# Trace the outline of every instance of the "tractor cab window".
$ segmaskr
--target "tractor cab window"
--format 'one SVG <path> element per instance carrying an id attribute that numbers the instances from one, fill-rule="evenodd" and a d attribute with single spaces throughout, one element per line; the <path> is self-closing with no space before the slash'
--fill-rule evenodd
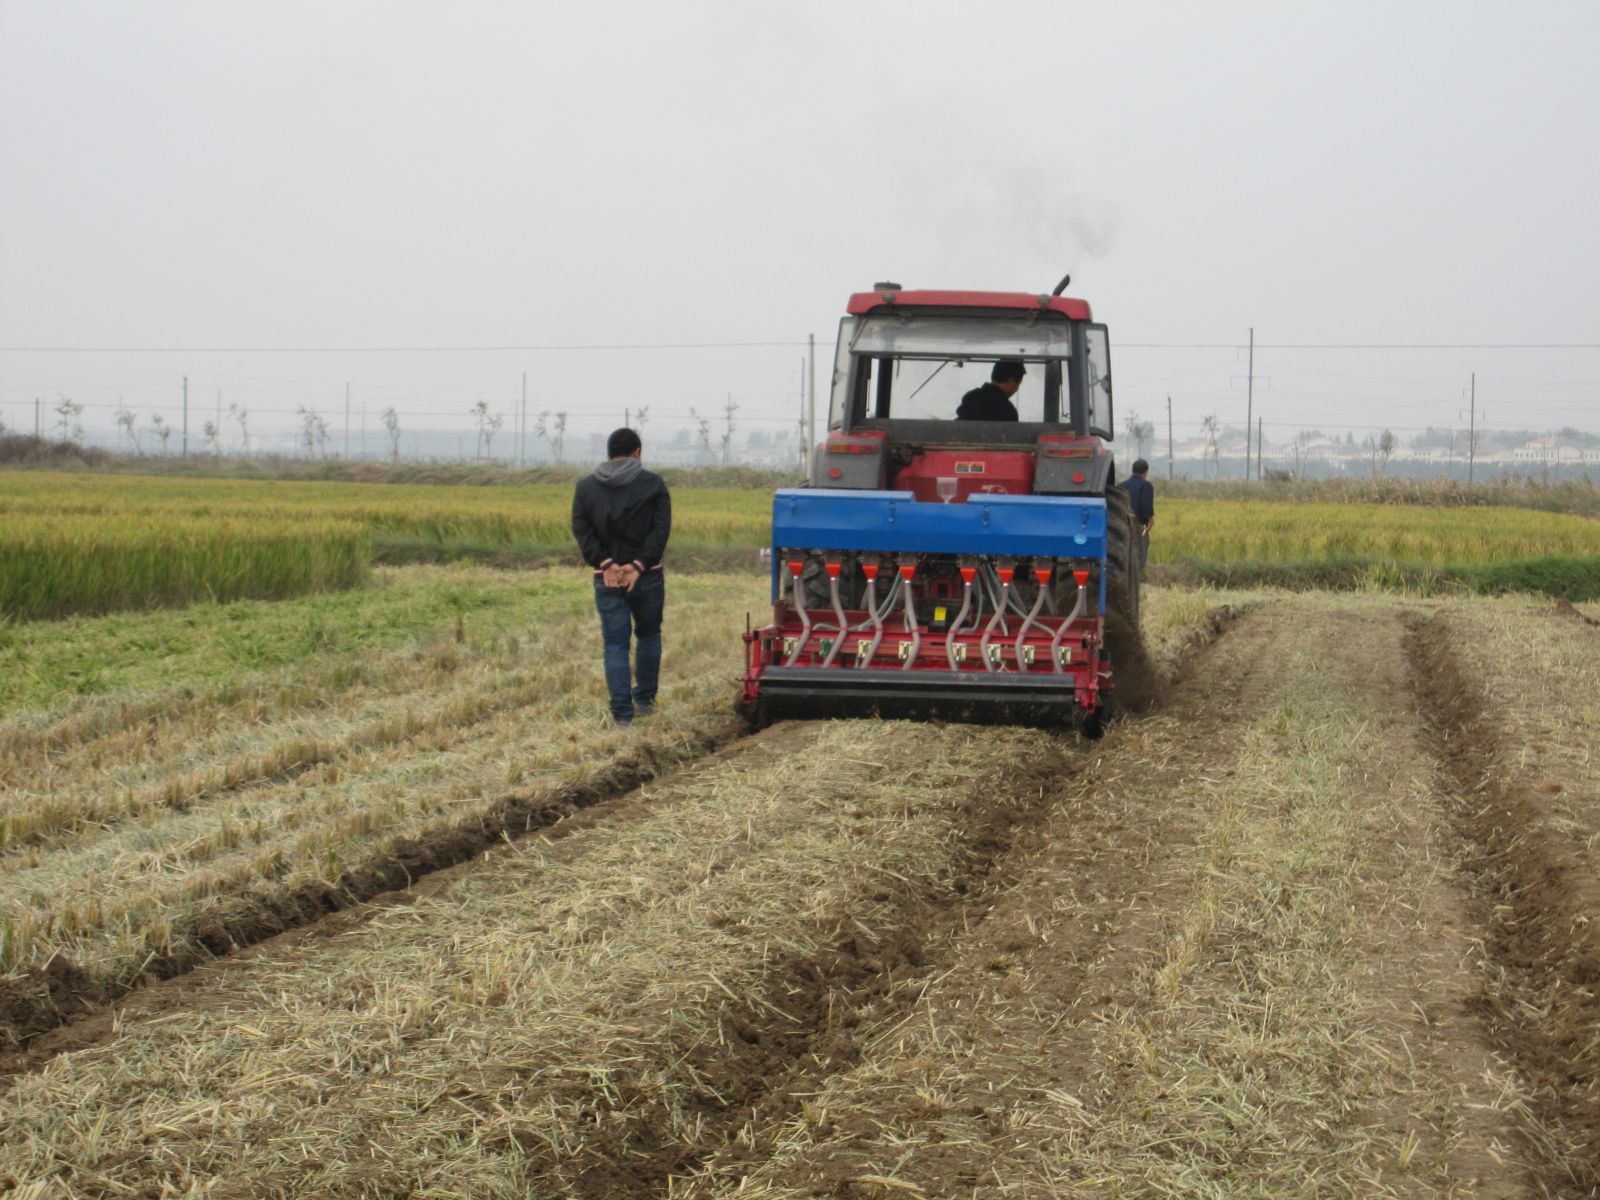
<path id="1" fill-rule="evenodd" d="M 1108 334 L 1105 325 L 1090 325 L 1084 329 L 1088 425 L 1091 432 L 1110 439 L 1114 435 Z"/>
<path id="2" fill-rule="evenodd" d="M 1024 424 L 1065 419 L 1067 405 L 1063 380 L 1070 353 L 1071 330 L 1068 322 L 1009 312 L 983 316 L 897 313 L 875 314 L 842 322 L 835 366 L 831 425 L 841 425 L 848 406 L 855 420 L 954 420 L 965 396 L 989 383 L 996 362 L 1022 362 L 1026 373 L 1010 402 Z"/>
<path id="3" fill-rule="evenodd" d="M 860 370 L 867 397 L 867 417 L 919 420 L 954 420 L 966 394 L 989 383 L 995 360 L 955 358 L 903 358 L 873 357 L 860 360 Z M 1021 422 L 1044 422 L 1046 364 L 1024 361 L 1025 376 L 1011 401 Z M 887 399 L 887 409 L 879 405 L 880 396 Z"/>

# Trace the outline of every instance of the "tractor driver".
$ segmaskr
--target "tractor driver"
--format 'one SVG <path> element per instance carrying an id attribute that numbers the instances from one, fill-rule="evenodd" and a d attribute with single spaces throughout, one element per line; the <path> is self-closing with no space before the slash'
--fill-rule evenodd
<path id="1" fill-rule="evenodd" d="M 966 393 L 963 397 L 956 414 L 956 420 L 997 421 L 1019 421 L 1019 413 L 1012 401 L 1026 372 L 1021 361 L 999 361 L 994 364 L 991 373 L 991 381 Z"/>

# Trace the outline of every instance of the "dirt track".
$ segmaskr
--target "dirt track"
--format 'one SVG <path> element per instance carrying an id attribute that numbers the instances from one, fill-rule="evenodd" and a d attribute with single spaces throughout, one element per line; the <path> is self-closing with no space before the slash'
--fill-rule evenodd
<path id="1" fill-rule="evenodd" d="M 1098 745 L 972 727 L 784 725 L 740 742 L 687 772 L 557 823 L 534 848 L 521 843 L 432 877 L 423 885 L 133 996 L 120 1016 L 63 1030 L 63 1052 L 10 1081 L 0 1103 L 9 1123 L 0 1186 L 47 1188 L 26 1194 L 390 1195 L 782 1196 L 1329 1195 L 1592 1196 L 1600 1185 L 1600 1019 L 1593 877 L 1508 755 L 1446 610 L 1366 597 L 1270 601 L 1193 657 L 1157 712 L 1121 726 Z M 1600 630 L 1570 620 L 1560 636 L 1600 642 Z"/>

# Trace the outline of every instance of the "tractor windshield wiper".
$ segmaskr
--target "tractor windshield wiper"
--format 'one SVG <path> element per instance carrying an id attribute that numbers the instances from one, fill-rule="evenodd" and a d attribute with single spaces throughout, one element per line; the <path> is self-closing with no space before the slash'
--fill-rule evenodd
<path id="1" fill-rule="evenodd" d="M 907 399 L 908 402 L 913 399 L 947 366 L 952 362 L 960 362 L 963 360 L 946 359 L 915 389 Z"/>

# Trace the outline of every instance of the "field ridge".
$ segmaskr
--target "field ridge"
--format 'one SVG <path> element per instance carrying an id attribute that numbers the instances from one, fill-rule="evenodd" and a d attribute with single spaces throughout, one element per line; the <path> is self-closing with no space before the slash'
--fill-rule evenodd
<path id="1" fill-rule="evenodd" d="M 1466 851 L 1462 865 L 1480 905 L 1493 977 L 1480 997 L 1485 1017 L 1499 1045 L 1532 1085 L 1533 1101 L 1544 1124 L 1566 1143 L 1563 1156 L 1572 1174 L 1551 1184 L 1555 1194 L 1600 1195 L 1600 1002 L 1600 925 L 1591 916 L 1600 911 L 1600 885 L 1550 827 L 1549 806 L 1518 769 L 1454 647 L 1458 636 L 1445 613 L 1411 620 L 1407 636 L 1419 708 L 1436 733 L 1435 751 L 1453 786 L 1448 813 Z"/>
<path id="2" fill-rule="evenodd" d="M 396 838 L 382 850 L 345 869 L 334 881 L 308 880 L 290 886 L 264 885 L 233 895 L 173 930 L 165 948 L 152 949 L 140 971 L 130 976 L 106 978 L 87 972 L 59 953 L 42 968 L 30 968 L 19 977 L 0 981 L 0 1037 L 13 1048 L 0 1050 L 0 1076 L 32 1068 L 63 1050 L 76 1048 L 77 1039 L 44 1040 L 40 1037 L 128 994 L 144 980 L 166 980 L 184 974 L 201 963 L 414 884 L 430 874 L 460 864 L 501 843 L 550 826 L 578 811 L 624 794 L 687 762 L 712 754 L 746 733 L 743 723 L 731 717 L 712 720 L 666 744 L 645 743 L 627 751 L 585 779 L 547 792 L 517 790 L 498 797 L 482 812 L 462 820 L 440 820 L 413 836 Z"/>

